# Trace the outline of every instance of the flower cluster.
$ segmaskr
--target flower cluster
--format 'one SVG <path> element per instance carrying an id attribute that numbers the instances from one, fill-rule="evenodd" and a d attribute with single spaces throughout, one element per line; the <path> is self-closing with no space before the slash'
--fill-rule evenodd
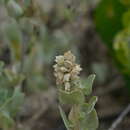
<path id="1" fill-rule="evenodd" d="M 64 87 L 65 91 L 70 91 L 71 87 L 72 87 L 72 83 L 76 82 L 79 78 L 79 76 L 78 76 L 81 70 L 82 70 L 80 66 L 81 65 L 76 64 L 75 62 L 76 58 L 75 57 L 71 52 L 72 51 L 67 51 L 69 52 L 64 53 L 63 57 L 62 55 L 60 56 L 56 56 L 55 62 L 57 63 L 53 66 L 54 68 L 54 76 L 56 77 L 56 81 L 57 85 L 65 86 Z"/>

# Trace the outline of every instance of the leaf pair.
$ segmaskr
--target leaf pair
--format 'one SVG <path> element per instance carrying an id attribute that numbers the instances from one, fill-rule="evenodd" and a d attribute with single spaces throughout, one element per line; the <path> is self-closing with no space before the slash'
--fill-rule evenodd
<path id="1" fill-rule="evenodd" d="M 85 95 L 90 95 L 92 91 L 92 85 L 95 78 L 95 75 L 90 75 L 87 79 L 84 85 L 83 85 L 76 89 L 69 92 L 67 92 L 63 90 L 59 89 L 59 99 L 61 104 L 68 104 L 72 106 L 72 107 L 69 114 L 68 119 L 65 113 L 59 105 L 59 107 L 60 113 L 64 123 L 67 129 L 68 130 L 96 130 L 98 126 L 98 121 L 97 114 L 94 108 L 95 105 L 97 101 L 97 97 L 93 96 L 87 104 L 85 101 Z"/>
<path id="2" fill-rule="evenodd" d="M 67 129 L 68 130 L 73 130 L 76 125 L 75 123 L 77 123 L 77 120 L 74 120 L 77 118 L 78 119 L 80 123 L 79 124 L 80 130 L 96 130 L 99 124 L 96 111 L 95 111 L 94 107 L 97 101 L 97 97 L 92 97 L 89 102 L 90 103 L 85 103 L 81 106 L 82 107 L 78 109 L 80 110 L 75 112 L 77 113 L 73 113 L 73 109 L 72 108 L 69 115 L 69 119 L 67 119 L 67 117 L 65 113 L 61 107 L 60 105 L 59 107 L 60 113 L 64 123 Z"/>

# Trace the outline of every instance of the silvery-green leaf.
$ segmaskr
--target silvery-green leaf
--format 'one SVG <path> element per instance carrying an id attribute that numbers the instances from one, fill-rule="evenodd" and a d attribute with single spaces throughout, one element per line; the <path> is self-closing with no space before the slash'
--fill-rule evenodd
<path id="1" fill-rule="evenodd" d="M 12 20 L 12 22 L 7 24 L 5 24 L 5 32 L 6 40 L 7 38 L 9 42 L 9 46 L 11 50 L 12 58 L 12 59 L 16 60 L 20 60 L 22 56 L 22 33 L 19 27 L 19 26 L 15 20 Z"/>
<path id="2" fill-rule="evenodd" d="M 4 88 L 1 88 L 0 91 L 0 107 L 3 105 L 5 101 L 9 98 L 9 94 L 8 89 Z"/>
<path id="3" fill-rule="evenodd" d="M 10 104 L 9 109 L 10 112 L 13 117 L 16 116 L 17 112 L 20 110 L 21 106 L 23 103 L 24 99 L 24 95 L 21 91 L 19 87 L 16 87 L 13 94 L 12 101 Z"/>
<path id="4" fill-rule="evenodd" d="M 60 113 L 64 123 L 67 129 L 67 130 L 71 130 L 72 125 L 67 118 L 65 113 L 59 105 L 59 107 Z"/>
<path id="5" fill-rule="evenodd" d="M 24 79 L 24 75 L 20 74 L 17 74 L 8 69 L 4 69 L 4 73 L 6 76 L 11 86 L 15 86 L 21 83 Z"/>
<path id="6" fill-rule="evenodd" d="M 94 96 L 90 99 L 89 103 L 84 103 L 81 107 L 81 114 L 82 118 L 87 118 L 86 117 L 87 115 L 91 113 L 94 109 L 94 107 L 97 101 L 97 97 L 95 96 Z M 84 116 L 85 117 L 83 117 L 83 116 Z"/>
<path id="7" fill-rule="evenodd" d="M 87 79 L 83 85 L 83 91 L 86 96 L 87 94 L 87 96 L 91 94 L 92 90 L 92 86 L 95 78 L 95 74 L 91 74 Z"/>
<path id="8" fill-rule="evenodd" d="M 83 103 L 85 99 L 84 100 L 84 96 L 81 90 L 79 89 L 75 90 L 74 90 L 70 92 L 62 91 L 64 90 L 59 90 L 59 99 L 62 104 L 72 104 L 70 105 L 78 104 L 82 104 Z"/>
<path id="9" fill-rule="evenodd" d="M 98 128 L 99 122 L 97 116 L 97 114 L 95 110 L 94 109 L 91 113 L 86 116 L 86 119 L 81 122 L 81 126 L 82 130 L 96 130 Z"/>
<path id="10" fill-rule="evenodd" d="M 17 3 L 13 0 L 9 0 L 9 2 L 7 4 L 8 9 L 10 14 L 14 16 L 21 16 L 23 13 L 23 11 L 19 4 Z"/>
<path id="11" fill-rule="evenodd" d="M 9 113 L 11 117 L 15 117 L 17 113 L 20 109 L 23 102 L 24 96 L 25 95 L 21 92 L 19 87 L 16 87 L 12 96 L 10 98 L 9 96 L 7 100 L 6 98 L 6 100 L 0 108 L 0 110 L 5 110 Z"/>

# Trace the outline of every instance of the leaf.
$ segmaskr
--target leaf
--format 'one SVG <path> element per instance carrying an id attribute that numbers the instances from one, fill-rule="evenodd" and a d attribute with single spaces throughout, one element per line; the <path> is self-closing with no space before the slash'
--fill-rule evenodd
<path id="1" fill-rule="evenodd" d="M 3 103 L 4 105 L 4 103 L 9 97 L 8 90 L 5 88 L 0 88 L 0 108 Z"/>
<path id="2" fill-rule="evenodd" d="M 97 116 L 97 112 L 96 114 L 95 108 L 91 113 L 86 116 L 86 119 L 81 122 L 81 128 L 84 130 L 96 130 L 98 128 L 99 122 Z"/>
<path id="3" fill-rule="evenodd" d="M 10 70 L 9 69 L 5 69 L 4 72 L 9 81 L 12 81 L 14 77 L 14 73 Z"/>
<path id="4" fill-rule="evenodd" d="M 97 101 L 97 97 L 95 96 L 94 96 L 90 99 L 89 103 L 84 103 L 81 107 L 81 111 L 85 113 L 86 116 L 92 112 Z"/>
<path id="5" fill-rule="evenodd" d="M 2 106 L 1 105 L 0 110 L 4 110 L 5 112 L 5 110 L 9 113 L 11 117 L 15 117 L 17 113 L 17 111 L 18 113 L 20 109 L 23 102 L 24 96 L 24 95 L 20 90 L 20 88 L 16 87 L 12 96 L 10 98 L 9 96 L 7 100 L 6 98 L 6 100 Z"/>
<path id="6" fill-rule="evenodd" d="M 67 130 L 71 130 L 72 126 L 72 125 L 68 120 L 65 113 L 59 105 L 59 107 L 60 113 L 64 123 L 67 129 Z"/>
<path id="7" fill-rule="evenodd" d="M 82 88 L 85 95 L 87 96 L 91 94 L 92 92 L 92 86 L 96 75 L 94 74 L 93 74 L 89 76 L 83 85 L 83 88 Z"/>
<path id="8" fill-rule="evenodd" d="M 14 116 L 12 117 L 16 116 L 17 112 L 19 112 L 20 109 L 22 104 L 23 104 L 24 98 L 24 94 L 21 92 L 19 87 L 16 87 L 13 94 L 12 101 L 10 104 L 9 110 L 11 114 L 11 116 Z"/>
<path id="9" fill-rule="evenodd" d="M 11 42 L 16 41 L 14 42 L 20 43 L 22 38 L 21 35 L 21 33 L 18 25 L 16 21 L 14 20 L 12 20 L 11 23 L 7 24 L 5 24 L 5 32 L 8 38 Z"/>
<path id="10" fill-rule="evenodd" d="M 9 46 L 11 49 L 12 58 L 15 60 L 17 60 L 17 61 L 21 59 L 22 55 L 22 33 L 16 21 L 14 20 L 12 20 L 12 22 L 8 24 L 5 24 L 4 28 L 5 26 L 5 34 L 6 40 L 7 38 L 9 42 Z"/>
<path id="11" fill-rule="evenodd" d="M 0 127 L 5 128 L 7 129 L 12 127 L 14 123 L 13 119 L 11 118 L 9 113 L 7 111 L 3 110 L 1 111 L 0 112 Z"/>
<path id="12" fill-rule="evenodd" d="M 17 3 L 13 0 L 9 0 L 9 2 L 7 4 L 8 9 L 9 13 L 13 16 L 16 16 L 17 17 L 22 15 L 23 13 L 23 11 L 19 4 Z"/>
<path id="13" fill-rule="evenodd" d="M 81 90 L 79 88 L 78 90 L 74 90 L 70 92 L 62 91 L 64 90 L 59 90 L 59 99 L 62 104 L 72 104 L 70 105 L 78 104 L 82 104 L 83 103 L 85 99 L 84 100 L 84 96 Z"/>
<path id="14" fill-rule="evenodd" d="M 10 83 L 10 86 L 15 86 L 21 84 L 21 83 L 24 79 L 25 78 L 23 74 L 17 74 L 8 69 L 5 69 L 4 71 L 4 75 L 5 74 L 7 78 L 9 83 Z"/>
<path id="15" fill-rule="evenodd" d="M 11 128 L 13 126 L 14 122 L 13 118 L 17 116 L 16 115 L 19 111 L 23 102 L 24 95 L 23 94 L 20 90 L 21 89 L 17 87 L 17 89 L 16 87 L 12 96 L 10 96 L 8 91 L 4 91 L 0 93 L 0 96 L 4 95 L 2 96 L 5 96 L 1 98 L 3 98 L 3 104 L 1 101 L 0 112 L 0 127 L 6 130 L 7 129 Z M 5 90 L 7 90 L 6 88 Z"/>

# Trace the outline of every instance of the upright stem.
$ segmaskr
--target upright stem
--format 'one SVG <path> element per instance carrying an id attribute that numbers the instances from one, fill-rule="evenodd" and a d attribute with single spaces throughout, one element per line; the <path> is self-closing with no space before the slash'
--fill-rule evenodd
<path id="1" fill-rule="evenodd" d="M 74 105 L 72 108 L 69 116 L 71 121 L 73 122 L 74 126 L 72 130 L 80 130 L 80 124 L 79 120 L 80 106 L 78 105 Z"/>
<path id="2" fill-rule="evenodd" d="M 77 127 L 73 130 L 80 130 L 79 115 L 80 111 L 80 107 L 77 105 L 74 106 L 75 113 L 77 117 L 76 120 L 77 118 L 76 125 L 75 127 Z"/>

